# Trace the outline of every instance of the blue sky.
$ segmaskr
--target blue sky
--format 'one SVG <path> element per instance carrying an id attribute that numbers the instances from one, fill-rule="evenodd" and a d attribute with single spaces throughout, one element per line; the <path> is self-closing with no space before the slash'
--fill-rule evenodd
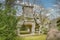
<path id="1" fill-rule="evenodd" d="M 39 5 L 41 5 L 45 8 L 52 8 L 54 4 L 56 1 L 57 0 L 36 0 L 36 4 Z M 18 8 L 18 13 L 22 11 L 20 10 L 22 10 L 20 6 Z M 3 1 L 5 0 L 0 0 L 1 3 L 5 3 Z M 30 3 L 34 2 L 32 1 L 34 0 L 30 0 Z M 52 14 L 54 13 L 55 17 L 56 15 L 53 11 Z M 54 11 L 55 11 L 55 10 L 54 9 Z M 60 15 L 59 14 L 59 16 L 60 16 Z"/>
<path id="2" fill-rule="evenodd" d="M 40 4 L 41 3 L 43 7 L 44 6 L 46 8 L 53 7 L 51 6 L 55 4 L 53 3 L 57 1 L 55 0 L 38 0 L 38 4 Z M 40 2 L 40 1 L 41 1 L 42 2 Z"/>
<path id="3" fill-rule="evenodd" d="M 54 5 L 55 0 L 36 0 L 36 4 L 40 4 L 38 5 L 42 4 L 42 6 L 44 6 L 46 8 L 52 7 L 52 5 Z M 0 0 L 0 2 L 1 2 L 5 0 Z M 33 2 L 33 0 L 31 0 L 29 1 Z"/>
<path id="4" fill-rule="evenodd" d="M 31 4 L 33 1 L 35 1 L 35 4 L 40 5 L 41 5 L 46 8 L 52 7 L 52 5 L 54 5 L 55 1 L 56 3 L 56 0 L 29 0 Z"/>

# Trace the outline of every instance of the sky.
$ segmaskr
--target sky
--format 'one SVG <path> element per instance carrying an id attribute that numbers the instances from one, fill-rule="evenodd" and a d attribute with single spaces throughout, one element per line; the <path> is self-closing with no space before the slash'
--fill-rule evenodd
<path id="1" fill-rule="evenodd" d="M 47 9 L 50 8 L 54 7 L 52 6 L 56 4 L 53 4 L 57 1 L 56 0 L 34 0 L 35 1 L 36 1 L 35 4 L 40 5 Z M 18 8 L 18 12 L 17 10 L 18 13 L 21 12 L 21 10 L 22 10 L 20 6 Z M 34 1 L 32 0 L 30 0 L 30 4 L 31 3 Z M 2 4 L 4 0 L 0 0 L 1 3 L 2 1 Z M 52 14 L 54 13 L 55 15 L 56 17 L 56 15 L 53 11 Z M 21 15 L 22 14 L 20 14 L 20 15 Z M 59 14 L 59 16 L 60 16 L 60 15 Z M 19 14 L 18 14 L 18 15 L 19 15 Z"/>
<path id="2" fill-rule="evenodd" d="M 46 8 L 52 7 L 52 5 L 54 5 L 55 0 L 35 0 L 36 2 L 35 3 L 39 5 L 40 5 L 40 4 Z M 0 2 L 1 2 L 5 0 L 0 0 Z M 33 0 L 29 0 L 32 2 L 33 2 Z"/>
<path id="3" fill-rule="evenodd" d="M 35 3 L 43 6 L 43 7 L 47 9 L 51 8 L 51 10 L 49 14 L 50 14 L 49 17 L 50 20 L 54 19 L 58 17 L 60 17 L 60 16 L 57 12 L 57 8 L 56 11 L 53 7 L 55 6 L 52 5 L 55 5 L 56 1 L 57 0 L 37 0 L 37 3 Z M 52 11 L 52 9 L 53 9 L 53 10 Z"/>
<path id="4" fill-rule="evenodd" d="M 52 7 L 54 4 L 55 1 L 56 3 L 56 0 L 38 0 L 39 4 L 38 2 L 39 5 L 41 3 L 43 7 L 44 6 L 46 8 Z M 41 1 L 42 2 L 40 2 L 40 1 Z"/>

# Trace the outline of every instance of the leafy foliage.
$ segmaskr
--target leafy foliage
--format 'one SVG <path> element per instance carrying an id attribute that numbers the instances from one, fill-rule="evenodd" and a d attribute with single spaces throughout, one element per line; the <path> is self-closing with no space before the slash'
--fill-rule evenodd
<path id="1" fill-rule="evenodd" d="M 58 20 L 57 23 L 58 30 L 60 30 L 60 20 Z"/>
<path id="2" fill-rule="evenodd" d="M 15 14 L 16 16 L 16 12 L 15 9 L 11 9 L 7 7 L 7 8 L 3 10 L 1 9 L 0 10 L 0 38 L 4 37 L 4 40 L 16 40 L 13 38 L 17 35 L 15 33 L 17 22 L 17 20 Z M 1 8 L 1 5 L 0 7 Z"/>

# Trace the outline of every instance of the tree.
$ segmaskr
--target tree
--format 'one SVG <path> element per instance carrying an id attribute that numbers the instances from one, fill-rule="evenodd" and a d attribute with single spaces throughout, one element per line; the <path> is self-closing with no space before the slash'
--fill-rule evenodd
<path id="1" fill-rule="evenodd" d="M 34 18 L 34 20 L 39 29 L 39 35 L 42 31 L 42 33 L 47 33 L 47 32 L 46 28 L 47 30 L 46 26 L 49 25 L 49 20 L 46 16 L 47 12 L 47 10 L 40 6 L 37 6 L 34 12 L 34 16 L 33 14 Z M 37 9 L 38 11 L 39 12 L 36 11 Z"/>
<path id="2" fill-rule="evenodd" d="M 6 1 L 5 5 L 5 9 L 3 11 L 1 7 L 3 6 L 0 5 L 1 10 L 0 8 L 0 37 L 4 37 L 4 40 L 16 40 L 14 39 L 16 35 L 16 33 L 15 32 L 18 20 L 17 21 L 16 14 L 16 9 L 12 8 L 15 6 L 11 4 L 15 4 L 14 3 L 15 0 L 4 0 Z"/>
<path id="3" fill-rule="evenodd" d="M 60 40 L 60 32 L 57 28 L 56 22 L 57 18 L 50 20 L 50 25 L 49 23 L 50 27 L 49 25 L 49 30 L 47 34 L 47 40 Z M 51 17 L 55 17 L 55 16 L 51 14 Z M 56 9 L 55 8 L 55 10 L 56 10 Z"/>

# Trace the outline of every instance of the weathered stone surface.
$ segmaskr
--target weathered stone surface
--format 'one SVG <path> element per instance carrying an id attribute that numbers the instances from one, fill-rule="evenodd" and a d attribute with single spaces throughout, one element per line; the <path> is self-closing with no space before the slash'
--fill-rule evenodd
<path id="1" fill-rule="evenodd" d="M 50 30 L 47 35 L 47 39 L 45 40 L 60 40 L 60 31 L 59 31 L 56 29 L 50 29 Z"/>

